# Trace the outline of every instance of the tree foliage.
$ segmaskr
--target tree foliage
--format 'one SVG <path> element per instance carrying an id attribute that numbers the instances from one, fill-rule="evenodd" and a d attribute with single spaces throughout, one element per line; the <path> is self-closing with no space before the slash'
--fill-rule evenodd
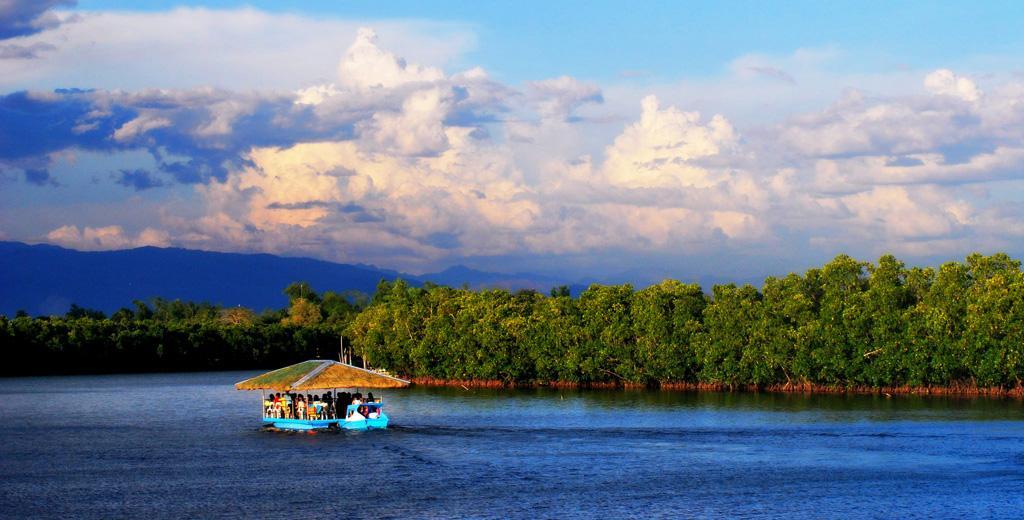
<path id="1" fill-rule="evenodd" d="M 66 315 L 34 318 L 22 313 L 12 319 L 0 316 L 0 348 L 6 362 L 0 366 L 0 375 L 208 370 L 272 367 L 312 358 L 338 358 L 340 337 L 367 297 L 352 294 L 345 304 L 326 298 L 322 306 L 305 299 L 296 299 L 288 309 L 266 311 L 259 315 L 244 307 L 221 308 L 212 304 L 155 298 L 149 301 L 134 301 L 131 308 L 122 308 L 107 318 L 100 312 L 73 305 Z M 307 287 L 304 294 L 316 294 Z"/>
<path id="2" fill-rule="evenodd" d="M 308 326 L 315 325 L 321 322 L 323 318 L 320 307 L 311 301 L 301 297 L 293 300 L 288 312 L 288 316 L 282 320 L 282 324 L 296 326 Z"/>
<path id="3" fill-rule="evenodd" d="M 558 287 L 547 296 L 494 290 L 477 292 L 443 287 L 412 288 L 403 282 L 382 282 L 369 307 L 354 318 L 348 330 L 358 349 L 371 363 L 413 376 L 513 381 L 620 382 L 647 384 L 681 382 L 735 385 L 821 385 L 854 386 L 944 385 L 1019 386 L 1024 375 L 1024 278 L 1018 262 L 1001 253 L 993 256 L 971 255 L 963 263 L 951 262 L 938 268 L 909 268 L 889 254 L 872 264 L 841 255 L 820 268 L 765 280 L 761 288 L 728 284 L 714 286 L 709 297 L 697 286 L 670 280 L 636 291 L 630 285 L 592 285 L 576 299 Z"/>
<path id="4" fill-rule="evenodd" d="M 403 281 L 382 281 L 372 297 L 329 291 L 319 294 L 302 281 L 285 288 L 290 307 L 256 314 L 244 308 L 222 309 L 210 304 L 156 299 L 116 311 L 110 318 L 75 305 L 64 317 L 0 317 L 0 342 L 7 360 L 5 374 L 70 372 L 227 369 L 282 365 L 313 357 L 336 357 L 340 334 L 372 366 L 409 376 L 525 382 L 628 383 L 651 385 L 674 382 L 738 385 L 835 385 L 839 386 L 962 385 L 1018 387 L 1024 376 L 1024 282 L 1020 263 L 1004 254 L 972 256 L 936 268 L 909 268 L 889 254 L 872 264 L 841 255 L 818 269 L 766 279 L 762 286 L 715 285 L 708 296 L 700 286 L 669 280 L 636 291 L 631 285 L 592 285 L 574 299 L 564 286 L 549 292 L 457 289 L 429 284 L 417 288 Z"/>

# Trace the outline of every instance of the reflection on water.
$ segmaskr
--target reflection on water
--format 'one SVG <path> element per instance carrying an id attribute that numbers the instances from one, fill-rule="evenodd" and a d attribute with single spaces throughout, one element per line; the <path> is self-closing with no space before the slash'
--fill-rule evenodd
<path id="1" fill-rule="evenodd" d="M 0 509 L 5 516 L 150 517 L 268 516 L 325 517 L 547 517 L 744 515 L 824 517 L 963 516 L 1014 517 L 1024 509 L 1024 405 L 1012 400 L 905 397 L 603 391 L 415 388 L 383 394 L 394 427 L 386 431 L 296 434 L 259 431 L 259 394 L 233 391 L 232 383 L 250 376 L 250 372 L 0 379 Z"/>

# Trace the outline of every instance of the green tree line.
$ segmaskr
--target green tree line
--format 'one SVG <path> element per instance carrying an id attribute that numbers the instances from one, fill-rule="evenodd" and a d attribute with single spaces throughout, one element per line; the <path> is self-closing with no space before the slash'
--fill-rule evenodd
<path id="1" fill-rule="evenodd" d="M 432 285 L 414 287 L 402 281 L 380 283 L 372 298 L 328 292 L 320 295 L 301 281 L 286 288 L 289 308 L 257 314 L 245 309 L 163 300 L 139 303 L 108 316 L 75 306 L 63 317 L 0 319 L 0 339 L 12 364 L 4 365 L 7 374 L 246 368 L 278 366 L 313 357 L 336 358 L 341 334 L 370 365 L 411 377 L 493 380 L 509 383 L 543 382 L 660 384 L 701 383 L 730 386 L 769 385 L 891 386 L 962 385 L 1011 388 L 1020 386 L 1024 371 L 1024 277 L 1020 262 L 1004 254 L 974 256 L 936 268 L 909 268 L 889 254 L 872 264 L 841 255 L 820 268 L 765 280 L 762 286 L 715 285 L 709 295 L 698 285 L 669 280 L 636 291 L 631 285 L 592 285 L 575 299 L 564 287 L 545 295 L 535 291 L 471 290 Z"/>
<path id="2" fill-rule="evenodd" d="M 20 311 L 12 320 L 0 315 L 0 343 L 5 361 L 0 367 L 0 375 L 217 370 L 280 366 L 311 358 L 337 358 L 340 339 L 345 329 L 368 300 L 364 295 L 327 292 L 320 296 L 304 282 L 296 282 L 284 289 L 290 301 L 288 308 L 255 314 L 251 309 L 155 298 L 148 302 L 136 301 L 131 308 L 122 308 L 108 317 L 102 312 L 73 305 L 65 315 L 33 318 Z"/>
<path id="3" fill-rule="evenodd" d="M 451 379 L 481 379 L 517 382 L 627 383 L 649 385 L 674 382 L 735 386 L 756 385 L 902 386 L 959 385 L 1016 388 L 1024 375 L 1024 279 L 1019 262 L 1004 254 L 976 255 L 937 268 L 909 268 L 889 254 L 872 264 L 841 255 L 825 265 L 800 274 L 767 278 L 760 289 L 747 285 L 715 285 L 709 296 L 698 285 L 669 280 L 635 291 L 631 285 L 592 285 L 576 299 L 559 289 L 546 296 L 530 291 L 472 291 L 440 287 L 411 287 L 402 282 L 381 284 L 370 306 L 356 316 L 348 331 L 358 351 L 372 363 L 411 376 Z"/>

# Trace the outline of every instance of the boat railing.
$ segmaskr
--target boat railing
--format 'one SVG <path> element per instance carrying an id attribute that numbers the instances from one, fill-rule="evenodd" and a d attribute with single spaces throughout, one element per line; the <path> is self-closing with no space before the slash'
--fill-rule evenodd
<path id="1" fill-rule="evenodd" d="M 335 407 L 324 401 L 316 403 L 311 408 L 304 401 L 295 401 L 288 399 L 282 399 L 275 401 L 264 397 L 262 401 L 262 418 L 267 419 L 329 420 L 340 420 L 348 418 L 354 413 L 367 416 L 371 413 L 382 413 L 383 399 L 378 397 L 372 401 L 348 404 L 343 415 Z M 361 413 L 361 409 L 367 413 Z M 296 406 L 296 402 L 300 405 Z"/>

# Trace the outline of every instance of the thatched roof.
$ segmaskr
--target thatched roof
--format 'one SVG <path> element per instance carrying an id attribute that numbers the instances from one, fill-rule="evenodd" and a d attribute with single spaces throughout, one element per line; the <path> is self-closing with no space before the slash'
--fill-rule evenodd
<path id="1" fill-rule="evenodd" d="M 341 388 L 402 388 L 408 386 L 410 382 L 384 374 L 329 360 L 310 360 L 276 370 L 236 383 L 236 390 L 263 390 L 290 391 Z"/>

